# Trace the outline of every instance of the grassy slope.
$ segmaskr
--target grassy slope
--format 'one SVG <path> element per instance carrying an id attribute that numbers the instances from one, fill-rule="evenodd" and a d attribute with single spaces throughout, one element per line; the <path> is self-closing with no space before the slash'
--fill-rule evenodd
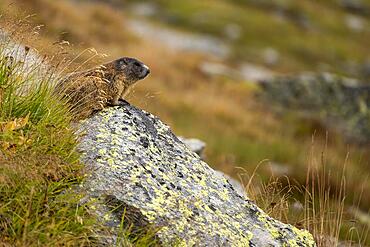
<path id="1" fill-rule="evenodd" d="M 40 40 L 31 44 L 42 49 L 46 43 L 65 38 L 59 34 L 67 29 L 67 38 L 76 44 L 70 49 L 76 54 L 86 47 L 91 46 L 102 52 L 109 54 L 111 58 L 124 54 L 141 58 L 152 68 L 153 73 L 150 78 L 138 85 L 130 101 L 158 115 L 173 127 L 178 134 L 199 137 L 207 142 L 208 159 L 215 167 L 235 175 L 238 171 L 234 166 L 242 166 L 250 175 L 261 160 L 268 159 L 286 164 L 291 168 L 290 180 L 295 180 L 304 185 L 306 175 L 305 171 L 310 157 L 311 135 L 317 127 L 314 123 L 304 123 L 292 116 L 278 117 L 269 112 L 266 108 L 256 102 L 253 88 L 221 79 L 208 78 L 199 71 L 197 65 L 204 59 L 198 55 L 174 54 L 158 44 L 137 39 L 126 32 L 116 32 L 125 19 L 121 14 L 103 6 L 81 6 L 77 9 L 70 4 L 45 0 L 34 0 L 25 2 L 19 1 L 32 11 L 37 12 L 37 16 L 32 20 L 40 24 L 47 24 Z M 318 136 L 315 143 L 315 156 L 319 161 L 321 151 L 326 150 L 325 162 L 333 171 L 340 170 L 346 159 L 347 150 L 351 151 L 347 163 L 347 176 L 349 192 L 348 197 L 356 197 L 363 193 L 361 203 L 363 208 L 367 209 L 370 191 L 362 190 L 369 187 L 366 172 L 369 160 L 369 154 L 355 147 L 348 147 L 341 142 L 340 138 L 335 138 L 331 135 L 329 144 L 325 150 L 325 138 Z M 263 164 L 258 171 L 258 175 L 267 180 L 271 175 L 269 167 Z M 329 182 L 335 188 L 340 188 L 340 179 L 336 179 L 337 173 L 333 172 Z M 103 30 L 109 30 L 112 26 L 113 30 L 106 33 L 110 42 L 105 42 L 101 40 Z M 82 55 L 78 61 L 85 61 L 90 55 Z M 63 9 L 68 14 L 64 16 L 58 15 Z M 321 169 L 322 162 L 314 163 Z M 357 224 L 353 226 L 361 230 L 361 225 Z M 268 202 L 265 210 L 269 209 Z M 82 17 L 80 11 L 85 13 Z M 42 4 L 43 8 L 37 8 Z"/>
<path id="2" fill-rule="evenodd" d="M 233 49 L 233 58 L 238 61 L 243 60 L 264 64 L 263 50 L 270 47 L 274 48 L 282 55 L 281 60 L 275 65 L 274 70 L 287 72 L 318 69 L 324 65 L 330 70 L 341 72 L 346 63 L 351 61 L 362 62 L 369 58 L 370 54 L 367 42 L 370 38 L 370 31 L 357 32 L 351 31 L 346 25 L 345 20 L 349 15 L 333 1 L 312 1 L 308 0 L 298 1 L 263 1 L 235 1 L 216 0 L 202 1 L 192 0 L 179 2 L 175 0 L 157 0 L 148 2 L 160 4 L 159 13 L 154 18 L 183 29 L 214 35 L 230 43 Z M 239 38 L 235 40 L 228 40 L 225 34 L 225 29 L 229 24 L 238 25 L 241 29 Z M 370 19 L 361 17 L 364 22 L 365 30 L 370 28 Z"/>
<path id="3" fill-rule="evenodd" d="M 39 79 L 35 76 L 39 67 L 32 67 L 31 72 L 26 69 L 24 64 L 12 62 L 4 54 L 4 50 L 9 44 L 1 40 L 0 51 L 0 190 L 0 244 L 8 244 L 12 246 L 23 246 L 48 245 L 59 246 L 63 244 L 71 245 L 77 241 L 86 244 L 90 242 L 88 238 L 92 231 L 92 221 L 86 208 L 78 206 L 78 198 L 73 192 L 59 193 L 78 183 L 82 179 L 79 173 L 80 167 L 77 161 L 78 155 L 75 151 L 76 142 L 70 123 L 71 117 L 65 104 L 60 101 L 51 94 L 49 74 Z M 78 219 L 84 219 L 84 224 Z"/>
<path id="4" fill-rule="evenodd" d="M 70 113 L 69 106 L 53 92 L 53 87 L 66 63 L 60 64 L 57 69 L 41 73 L 45 67 L 41 63 L 31 64 L 33 54 L 21 55 L 11 55 L 18 57 L 14 61 L 8 57 L 8 48 L 20 54 L 24 51 L 23 47 L 14 47 L 11 42 L 1 38 L 0 43 L 0 246 L 97 246 L 97 232 L 104 234 L 105 228 L 96 224 L 96 220 L 89 209 L 89 205 L 80 205 L 83 194 L 73 191 L 83 179 L 82 166 L 78 161 L 79 155 L 76 151 L 77 142 L 74 130 L 70 125 L 74 116 Z M 36 28 L 24 20 L 6 22 L 6 17 L 2 16 L 1 25 L 10 34 L 14 41 L 26 44 L 36 40 L 32 33 Z M 138 232 L 133 232 L 130 227 L 122 222 L 122 237 L 119 241 L 126 246 L 158 246 L 153 237 L 153 233 L 148 231 Z M 46 60 L 52 64 L 60 62 L 61 57 L 54 57 L 55 61 L 50 57 Z"/>

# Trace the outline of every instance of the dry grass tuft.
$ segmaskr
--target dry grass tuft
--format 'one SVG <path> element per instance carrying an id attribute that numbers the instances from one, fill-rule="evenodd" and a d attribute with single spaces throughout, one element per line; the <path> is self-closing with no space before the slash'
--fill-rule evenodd
<path id="1" fill-rule="evenodd" d="M 40 57 L 39 53 L 27 46 L 19 45 L 34 40 L 33 33 L 29 34 L 34 28 L 28 23 L 26 18 L 16 24 L 6 26 L 6 31 L 0 41 L 0 246 L 98 246 L 98 234 L 107 230 L 102 226 L 97 225 L 95 217 L 88 205 L 81 205 L 80 200 L 85 195 L 74 190 L 83 180 L 82 166 L 79 162 L 79 154 L 76 150 L 77 140 L 74 129 L 70 122 L 77 117 L 71 112 L 71 108 L 59 95 L 55 94 L 55 86 L 73 61 L 68 61 L 63 55 L 64 51 L 55 55 L 46 57 Z M 123 233 L 124 238 L 128 245 L 139 246 L 148 246 L 155 243 L 150 234 L 138 234 L 130 230 L 129 226 L 124 226 Z"/>
<path id="2" fill-rule="evenodd" d="M 341 183 L 340 187 L 334 188 L 330 182 L 331 180 L 330 176 L 337 175 L 327 167 L 327 155 L 324 149 L 319 155 L 316 153 L 314 141 L 308 156 L 306 184 L 303 186 L 294 181 L 290 181 L 289 177 L 276 177 L 272 175 L 268 182 L 264 182 L 258 175 L 259 168 L 267 164 L 267 160 L 260 162 L 251 174 L 245 171 L 239 172 L 239 178 L 242 183 L 247 194 L 254 201 L 266 212 L 271 216 L 284 222 L 292 224 L 301 229 L 307 229 L 312 233 L 319 247 L 337 246 L 341 245 L 350 246 L 367 246 L 368 236 L 370 228 L 370 224 L 355 224 L 353 216 L 348 214 L 345 207 L 346 204 L 351 203 L 354 205 L 351 209 L 352 212 L 360 212 L 358 202 L 352 201 L 347 200 L 348 186 L 346 182 L 345 170 L 347 165 L 348 153 L 343 163 L 340 177 Z M 300 193 L 300 197 L 294 196 Z"/>

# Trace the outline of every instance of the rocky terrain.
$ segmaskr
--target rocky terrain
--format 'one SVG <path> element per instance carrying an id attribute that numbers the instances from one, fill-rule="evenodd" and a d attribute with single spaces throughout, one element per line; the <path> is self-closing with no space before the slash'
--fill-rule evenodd
<path id="1" fill-rule="evenodd" d="M 225 177 L 214 171 L 173 134 L 171 130 L 156 117 L 128 104 L 121 107 L 109 108 L 82 123 L 80 130 L 82 135 L 79 146 L 88 176 L 83 186 L 89 196 L 84 201 L 94 201 L 98 208 L 99 220 L 111 228 L 110 235 L 104 235 L 102 241 L 113 245 L 117 244 L 120 238 L 119 230 L 123 215 L 125 224 L 132 224 L 134 228 L 153 227 L 158 229 L 156 235 L 164 246 L 277 246 L 315 246 L 312 235 L 306 231 L 282 223 L 270 217 L 259 208 L 249 198 L 239 195 Z"/>
<path id="2" fill-rule="evenodd" d="M 318 118 L 329 129 L 334 129 L 343 134 L 348 140 L 368 144 L 370 143 L 370 86 L 359 82 L 358 80 L 345 78 L 335 75 L 326 73 L 317 75 L 309 74 L 299 76 L 281 77 L 264 81 L 261 85 L 264 91 L 264 95 L 270 104 L 278 106 L 282 109 L 299 112 L 304 116 L 308 118 Z"/>

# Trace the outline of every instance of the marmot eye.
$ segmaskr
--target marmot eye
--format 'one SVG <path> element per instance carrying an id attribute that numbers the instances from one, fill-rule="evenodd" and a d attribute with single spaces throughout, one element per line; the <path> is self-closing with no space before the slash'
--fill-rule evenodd
<path id="1" fill-rule="evenodd" d="M 140 67 L 142 65 L 138 62 L 134 62 L 134 66 Z"/>

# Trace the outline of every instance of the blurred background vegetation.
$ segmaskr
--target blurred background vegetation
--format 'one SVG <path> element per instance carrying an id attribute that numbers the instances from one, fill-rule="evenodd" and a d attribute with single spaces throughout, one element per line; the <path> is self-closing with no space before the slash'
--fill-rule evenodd
<path id="1" fill-rule="evenodd" d="M 315 235 L 331 234 L 330 227 L 339 220 L 330 214 L 343 206 L 339 230 L 341 240 L 360 242 L 363 246 L 370 245 L 369 231 L 370 227 L 370 165 L 369 136 L 365 136 L 359 141 L 347 137 L 334 121 L 327 125 L 330 111 L 319 105 L 308 114 L 304 109 L 280 102 L 272 97 L 265 97 L 261 82 L 273 82 L 276 77 L 306 73 L 319 74 L 324 72 L 354 78 L 350 83 L 340 84 L 339 89 L 351 85 L 367 93 L 370 76 L 370 0 L 323 0 L 319 1 L 303 0 L 188 0 L 184 1 L 166 0 L 136 1 L 132 0 L 89 1 L 85 0 L 64 1 L 44 0 L 3 0 L 0 4 L 3 24 L 21 19 L 40 27 L 33 30 L 41 35 L 27 41 L 27 45 L 34 47 L 42 54 L 51 55 L 67 53 L 70 58 L 76 58 L 70 70 L 82 65 L 86 67 L 122 56 L 136 57 L 147 64 L 152 70 L 151 76 L 137 85 L 127 101 L 157 115 L 179 135 L 198 138 L 206 142 L 206 161 L 213 167 L 241 180 L 247 185 L 249 181 L 259 181 L 251 192 L 260 205 L 272 215 L 299 227 L 316 224 L 322 222 L 328 229 Z M 310 217 L 304 209 L 306 189 L 317 182 L 317 195 L 313 203 L 319 214 Z M 361 102 L 361 128 L 370 129 L 370 97 Z M 312 100 L 304 89 L 296 95 L 302 102 Z M 107 56 L 95 56 L 85 50 L 90 47 Z M 336 98 L 331 94 L 321 96 L 330 100 Z M 274 189 L 263 185 L 273 181 Z M 350 118 L 345 123 L 355 121 Z M 281 197 L 285 198 L 282 205 Z"/>

